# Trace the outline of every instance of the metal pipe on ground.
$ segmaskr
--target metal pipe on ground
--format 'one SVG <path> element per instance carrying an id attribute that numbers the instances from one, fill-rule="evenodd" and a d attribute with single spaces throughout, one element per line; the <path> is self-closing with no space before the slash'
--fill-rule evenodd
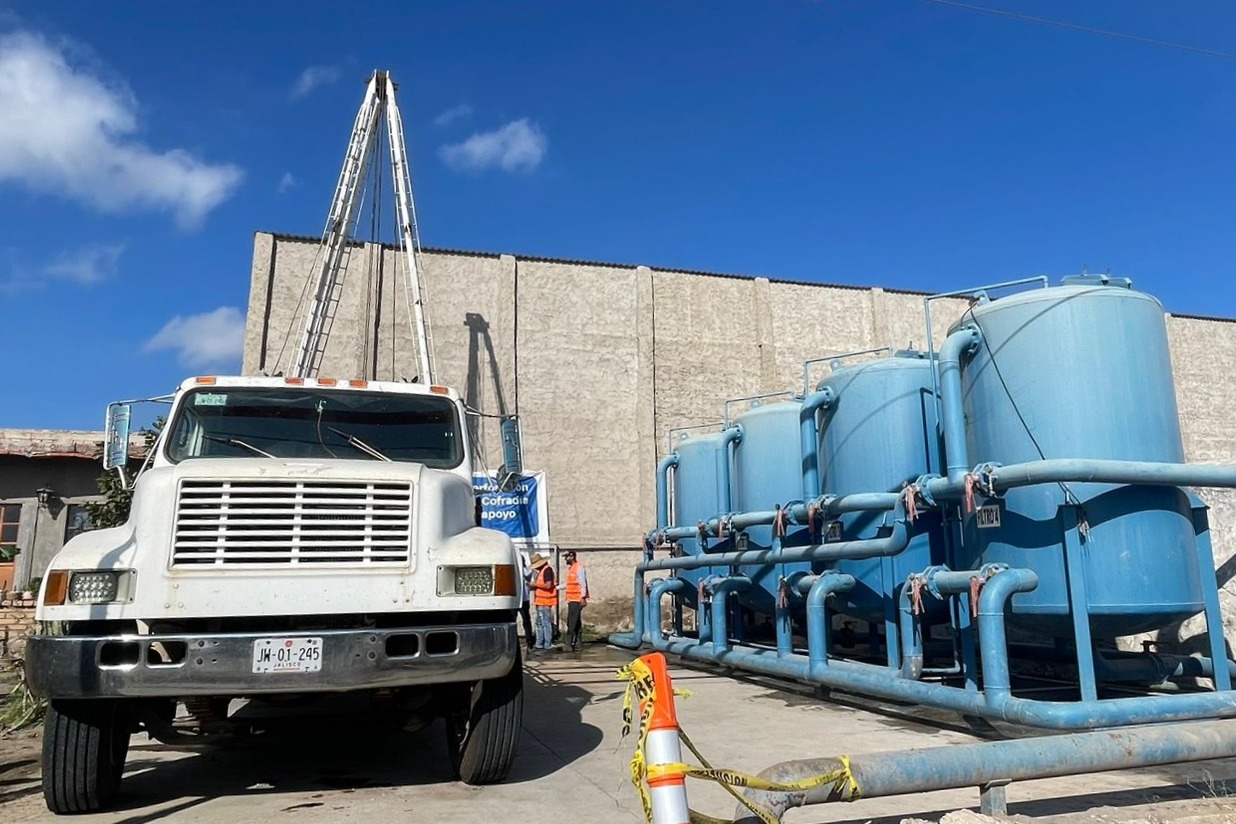
<path id="1" fill-rule="evenodd" d="M 1013 780 L 1031 779 L 1236 757 L 1236 719 L 1093 732 L 849 756 L 849 771 L 863 799 L 982 785 Z M 783 793 L 748 790 L 743 795 L 781 819 L 789 808 L 857 798 L 857 794 L 831 783 L 806 791 Z M 761 771 L 760 778 L 783 783 L 835 772 L 845 765 L 838 758 L 820 758 L 783 762 Z M 758 819 L 742 806 L 735 811 L 735 822 L 758 824 Z"/>

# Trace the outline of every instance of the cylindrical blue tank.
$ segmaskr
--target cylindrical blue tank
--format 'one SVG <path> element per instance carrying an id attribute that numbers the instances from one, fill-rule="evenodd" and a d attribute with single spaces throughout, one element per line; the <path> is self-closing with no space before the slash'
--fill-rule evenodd
<path id="1" fill-rule="evenodd" d="M 773 510 L 777 506 L 801 500 L 802 451 L 799 430 L 800 401 L 786 401 L 756 406 L 737 416 L 733 422 L 742 428 L 742 437 L 734 449 L 734 471 L 733 482 L 734 510 L 738 512 Z M 756 586 L 740 596 L 741 602 L 758 612 L 769 614 L 774 612 L 781 577 L 810 569 L 810 563 L 780 564 L 746 570 Z M 773 538 L 773 527 L 755 526 L 745 531 L 750 549 L 771 547 Z"/>
<path id="2" fill-rule="evenodd" d="M 725 444 L 721 432 L 686 437 L 676 445 L 678 463 L 674 471 L 672 520 L 675 525 L 691 526 L 730 511 L 725 485 L 729 447 Z M 683 601 L 694 609 L 696 603 L 699 581 L 706 576 L 724 571 L 719 568 L 702 568 L 691 570 L 680 570 L 677 574 L 691 584 L 690 589 L 682 594 Z M 701 553 L 700 539 L 693 537 L 678 541 L 683 552 L 689 556 Z"/>
<path id="3" fill-rule="evenodd" d="M 1163 308 L 1153 297 L 1094 278 L 1067 278 L 1063 286 L 1029 292 L 974 306 L 957 324 L 978 324 L 984 339 L 963 371 L 962 382 L 969 462 L 1019 463 L 1048 457 L 1183 462 L 1183 452 Z M 962 561 L 974 566 L 991 561 L 1036 570 L 1040 583 L 1035 591 L 1017 596 L 1011 604 L 1014 615 L 1024 627 L 1063 636 L 1071 632 L 1064 534 L 1058 508 L 1067 502 L 1079 502 L 1089 531 L 1081 548 L 1092 631 L 1099 636 L 1115 637 L 1153 630 L 1201 611 L 1203 603 L 1189 499 L 1180 488 L 1069 483 L 1010 490 L 1000 505 L 998 524 L 993 511 L 968 518 Z"/>
<path id="4" fill-rule="evenodd" d="M 869 492 L 895 492 L 924 474 L 940 471 L 941 463 L 931 361 L 921 352 L 897 352 L 893 357 L 836 368 L 817 388 L 831 388 L 836 400 L 820 414 L 820 456 L 822 493 L 840 495 Z M 921 514 L 911 526 L 912 536 L 907 549 L 893 558 L 836 562 L 834 569 L 854 576 L 857 585 L 847 594 L 838 594 L 837 611 L 868 621 L 878 620 L 894 602 L 896 589 L 910 574 L 945 561 L 946 550 L 939 512 Z M 841 516 L 841 533 L 829 536 L 837 541 L 878 538 L 888 516 L 884 513 L 852 513 Z M 925 598 L 923 606 L 940 610 L 944 602 Z"/>

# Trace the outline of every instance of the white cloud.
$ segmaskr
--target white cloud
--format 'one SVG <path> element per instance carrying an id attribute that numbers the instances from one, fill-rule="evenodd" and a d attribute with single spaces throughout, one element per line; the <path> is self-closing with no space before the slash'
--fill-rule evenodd
<path id="1" fill-rule="evenodd" d="M 65 280 L 84 285 L 95 284 L 115 274 L 120 256 L 125 250 L 124 244 L 100 245 L 86 246 L 80 249 L 61 253 L 52 263 L 45 267 L 44 272 L 50 278 Z"/>
<path id="2" fill-rule="evenodd" d="M 278 183 L 276 191 L 281 195 L 294 188 L 300 185 L 300 181 L 289 172 L 285 172 Z"/>
<path id="3" fill-rule="evenodd" d="M 110 213 L 139 209 L 173 212 L 181 227 L 192 228 L 234 192 L 244 174 L 235 165 L 206 163 L 180 148 L 156 151 L 133 138 L 138 129 L 137 104 L 131 92 L 69 62 L 66 45 L 54 46 L 35 33 L 17 32 L 0 36 L 0 166 L 0 182 L 18 182 L 37 192 L 68 197 L 100 211 Z"/>
<path id="4" fill-rule="evenodd" d="M 460 104 L 442 112 L 434 118 L 433 122 L 434 126 L 443 127 L 457 120 L 465 118 L 471 115 L 473 110 L 468 104 Z"/>
<path id="5" fill-rule="evenodd" d="M 67 250 L 60 253 L 49 263 L 40 267 L 30 267 L 19 263 L 16 248 L 6 249 L 8 260 L 8 276 L 0 280 L 0 294 L 12 295 L 44 289 L 52 280 L 65 281 L 85 286 L 90 286 L 112 277 L 117 271 L 119 259 L 125 249 L 125 244 L 95 244 L 72 250 Z"/>
<path id="6" fill-rule="evenodd" d="M 304 69 L 297 79 L 290 93 L 291 100 L 296 100 L 306 96 L 319 87 L 337 82 L 341 75 L 339 68 L 332 66 L 311 66 Z"/>
<path id="7" fill-rule="evenodd" d="M 210 312 L 187 316 L 176 316 L 166 323 L 163 328 L 145 343 L 144 351 L 148 353 L 168 349 L 177 351 L 179 364 L 186 367 L 196 367 L 237 365 L 243 351 L 245 320 L 241 311 L 234 307 L 220 307 Z"/>
<path id="8" fill-rule="evenodd" d="M 538 167 L 546 154 L 548 143 L 547 138 L 539 128 L 524 118 L 507 124 L 493 131 L 475 134 L 460 143 L 441 146 L 439 153 L 441 159 L 451 168 L 462 171 L 476 172 L 497 168 L 510 172 L 529 172 Z"/>

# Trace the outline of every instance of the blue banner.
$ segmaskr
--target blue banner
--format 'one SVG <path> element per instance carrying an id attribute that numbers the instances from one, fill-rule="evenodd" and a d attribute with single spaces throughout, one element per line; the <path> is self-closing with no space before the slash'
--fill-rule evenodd
<path id="1" fill-rule="evenodd" d="M 522 475 L 510 491 L 501 490 L 495 477 L 485 474 L 473 474 L 474 491 L 481 503 L 481 527 L 503 531 L 513 539 L 532 541 L 548 541 L 547 526 L 545 517 L 544 474 L 540 472 Z"/>

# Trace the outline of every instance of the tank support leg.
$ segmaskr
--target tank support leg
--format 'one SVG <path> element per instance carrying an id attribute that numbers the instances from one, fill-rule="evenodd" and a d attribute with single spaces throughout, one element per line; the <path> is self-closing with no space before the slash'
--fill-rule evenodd
<path id="1" fill-rule="evenodd" d="M 888 666 L 891 670 L 900 670 L 901 664 L 901 654 L 898 601 L 899 602 L 900 589 L 895 587 L 884 599 L 884 617 L 886 654 Z M 889 556 L 882 556 L 880 560 L 882 580 L 890 582 L 894 581 L 893 574 L 893 558 Z"/>
<path id="2" fill-rule="evenodd" d="M 1093 643 L 1091 637 L 1085 576 L 1085 550 L 1078 527 L 1079 521 L 1077 507 L 1065 506 L 1060 508 L 1065 543 L 1065 568 L 1076 647 L 1079 678 L 1082 701 L 1097 701 L 1097 686 L 1095 672 Z"/>
<path id="3" fill-rule="evenodd" d="M 1228 660 L 1222 618 L 1218 596 L 1218 585 L 1213 556 L 1208 520 L 1205 507 L 1196 507 L 1191 511 L 1196 535 L 1196 546 L 1199 558 L 1199 572 L 1201 579 L 1208 640 L 1210 645 L 1211 659 L 1214 663 L 1214 683 L 1216 691 L 1226 691 L 1232 689 L 1230 668 L 1221 663 Z"/>
<path id="4" fill-rule="evenodd" d="M 955 625 L 960 636 L 965 682 L 965 689 L 969 692 L 978 692 L 978 670 L 974 629 L 971 618 L 973 607 L 971 603 L 969 593 L 963 593 L 953 600 L 953 607 L 955 611 Z"/>

